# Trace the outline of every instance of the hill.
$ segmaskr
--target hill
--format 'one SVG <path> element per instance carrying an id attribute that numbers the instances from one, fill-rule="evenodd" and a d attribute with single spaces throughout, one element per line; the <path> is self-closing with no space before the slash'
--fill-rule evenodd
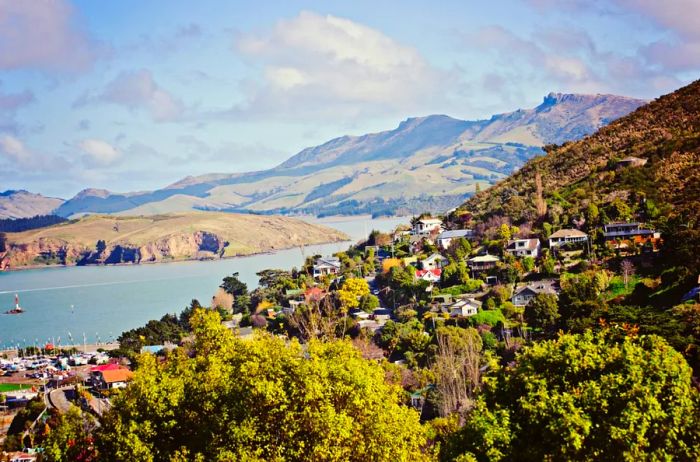
<path id="1" fill-rule="evenodd" d="M 0 193 L 0 219 L 28 218 L 39 215 L 48 215 L 65 202 L 63 199 L 48 197 L 23 190 L 8 190 Z"/>
<path id="2" fill-rule="evenodd" d="M 581 140 L 547 148 L 547 154 L 529 161 L 519 171 L 492 187 L 475 195 L 456 211 L 453 217 L 467 213 L 483 221 L 495 216 L 507 217 L 516 223 L 537 226 L 548 224 L 554 228 L 570 226 L 589 227 L 595 222 L 604 223 L 611 220 L 637 219 L 651 223 L 663 232 L 665 244 L 663 253 L 668 267 L 681 267 L 686 269 L 678 278 L 692 280 L 700 273 L 700 253 L 697 248 L 700 234 L 700 80 L 667 95 L 663 96 Z M 541 195 L 543 200 L 538 211 L 537 176 L 541 178 Z"/>
<path id="3" fill-rule="evenodd" d="M 50 264 L 105 264 L 154 262 L 191 259 L 210 259 L 252 254 L 303 245 L 342 241 L 349 238 L 342 233 L 327 227 L 311 224 L 292 218 L 209 212 L 191 212 L 185 213 L 135 217 L 91 216 L 50 227 L 18 233 L 7 233 L 8 252 L 3 261 L 11 267 Z"/>
<path id="4" fill-rule="evenodd" d="M 251 211 L 262 213 L 311 213 L 315 214 L 370 213 L 377 214 L 431 210 L 444 211 L 461 203 L 479 185 L 483 188 L 495 183 L 523 165 L 529 159 L 542 153 L 542 145 L 577 139 L 642 105 L 644 101 L 612 95 L 584 95 L 551 93 L 537 107 L 494 116 L 486 120 L 467 121 L 439 115 L 406 119 L 392 130 L 358 136 L 345 136 L 303 150 L 275 168 L 263 171 L 233 174 L 216 173 L 184 179 L 157 191 L 121 194 L 98 190 L 84 190 L 55 211 L 64 217 L 84 213 L 158 213 L 198 209 L 210 210 Z"/>

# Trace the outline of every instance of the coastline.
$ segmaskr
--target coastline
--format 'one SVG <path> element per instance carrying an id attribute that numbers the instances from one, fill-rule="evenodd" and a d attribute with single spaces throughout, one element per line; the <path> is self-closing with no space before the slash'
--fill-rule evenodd
<path id="1" fill-rule="evenodd" d="M 273 254 L 276 252 L 304 246 L 312 246 L 348 242 L 350 245 L 353 241 L 346 235 L 350 239 L 340 239 L 317 242 L 306 243 L 302 245 L 295 245 L 237 255 L 217 257 L 215 258 L 182 258 L 153 261 L 147 261 L 135 263 L 126 262 L 109 264 L 88 264 L 84 265 L 70 264 L 32 265 L 27 265 L 19 267 L 10 267 L 0 270 L 0 275 L 4 273 L 19 272 L 29 270 L 52 269 L 78 267 L 107 267 L 130 266 L 153 265 L 187 262 L 200 262 L 226 260 Z"/>

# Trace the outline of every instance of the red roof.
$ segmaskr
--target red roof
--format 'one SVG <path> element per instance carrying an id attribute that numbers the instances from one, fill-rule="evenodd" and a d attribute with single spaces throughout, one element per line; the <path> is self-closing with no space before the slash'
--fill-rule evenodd
<path id="1" fill-rule="evenodd" d="M 116 370 L 107 370 L 102 372 L 102 375 L 104 382 L 109 383 L 121 382 L 125 382 L 129 381 L 133 379 L 133 372 L 127 369 L 120 369 Z"/>
<path id="2" fill-rule="evenodd" d="M 307 303 L 311 301 L 319 301 L 324 298 L 326 294 L 325 291 L 317 287 L 313 287 L 306 290 L 304 294 Z"/>
<path id="3" fill-rule="evenodd" d="M 100 372 L 110 370 L 118 370 L 123 368 L 122 366 L 116 363 L 111 363 L 107 364 L 99 365 L 91 367 L 91 372 Z"/>
<path id="4" fill-rule="evenodd" d="M 443 271 L 439 268 L 436 269 L 424 270 L 418 270 L 416 271 L 416 275 L 419 279 L 420 278 L 424 277 L 427 273 L 432 273 L 435 277 L 440 278 L 441 276 L 441 271 Z"/>

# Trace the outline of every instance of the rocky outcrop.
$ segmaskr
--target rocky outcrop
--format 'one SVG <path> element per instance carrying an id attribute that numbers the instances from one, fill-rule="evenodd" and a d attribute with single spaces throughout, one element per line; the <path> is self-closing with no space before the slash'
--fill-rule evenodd
<path id="1" fill-rule="evenodd" d="M 189 234 L 176 234 L 139 246 L 126 243 L 118 243 L 106 244 L 104 248 L 100 250 L 98 244 L 93 248 L 88 248 L 53 239 L 41 239 L 28 244 L 10 244 L 8 253 L 0 258 L 0 264 L 3 269 L 41 265 L 92 265 L 171 261 L 172 260 L 201 259 L 221 258 L 228 243 L 216 234 L 204 231 L 199 231 Z"/>

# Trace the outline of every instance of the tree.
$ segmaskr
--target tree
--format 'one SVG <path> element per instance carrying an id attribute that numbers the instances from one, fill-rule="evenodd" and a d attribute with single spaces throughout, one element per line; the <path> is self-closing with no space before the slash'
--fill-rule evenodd
<path id="1" fill-rule="evenodd" d="M 533 298 L 525 308 L 524 314 L 526 322 L 533 327 L 548 330 L 555 327 L 560 316 L 556 296 L 551 294 L 540 293 Z"/>
<path id="2" fill-rule="evenodd" d="M 0 232 L 0 252 L 4 252 L 7 250 L 6 246 L 7 238 L 6 234 L 4 232 Z"/>
<path id="3" fill-rule="evenodd" d="M 235 297 L 239 297 L 248 293 L 248 289 L 246 284 L 240 281 L 238 272 L 224 278 L 222 284 L 219 286 L 223 289 L 228 293 Z"/>
<path id="4" fill-rule="evenodd" d="M 362 297 L 370 294 L 369 285 L 365 279 L 357 278 L 351 278 L 345 280 L 341 289 L 337 291 L 337 295 L 344 309 L 349 310 L 347 309 L 357 308 L 360 304 L 360 300 Z"/>
<path id="5" fill-rule="evenodd" d="M 386 384 L 384 371 L 380 365 L 363 359 L 349 341 L 320 342 L 313 339 L 305 346 L 264 334 L 247 341 L 237 340 L 214 312 L 198 311 L 192 319 L 195 340 L 191 357 L 185 351 L 177 351 L 161 363 L 146 355 L 131 385 L 114 399 L 112 409 L 106 413 L 95 439 L 101 461 L 205 460 L 290 461 L 312 460 L 331 461 L 398 460 L 403 461 L 428 460 L 423 450 L 427 442 L 416 411 L 401 404 L 403 392 L 398 386 Z"/>
<path id="6" fill-rule="evenodd" d="M 493 379 L 486 381 L 484 391 L 464 426 L 442 452 L 445 459 L 468 455 L 479 461 L 519 460 L 526 461 L 561 460 L 697 460 L 700 455 L 700 395 L 691 382 L 691 370 L 678 352 L 657 336 L 629 337 L 608 329 L 595 334 L 590 331 L 578 335 L 566 334 L 555 340 L 536 343 L 519 354 L 515 367 L 501 369 Z"/>
<path id="7" fill-rule="evenodd" d="M 620 267 L 625 288 L 627 288 L 629 283 L 630 278 L 634 275 L 635 271 L 634 264 L 628 259 L 624 259 L 621 264 Z"/>
<path id="8" fill-rule="evenodd" d="M 96 422 L 90 414 L 86 414 L 76 407 L 71 406 L 67 413 L 59 416 L 54 429 L 50 429 L 46 438 L 42 444 L 44 451 L 41 461 L 54 462 L 72 462 L 76 461 L 89 462 L 98 460 L 91 433 L 96 427 Z"/>
<path id="9" fill-rule="evenodd" d="M 470 409 L 473 403 L 472 399 L 480 384 L 480 354 L 482 347 L 482 340 L 477 330 L 473 328 L 465 329 L 453 326 L 439 327 L 436 331 L 436 338 L 438 349 L 432 368 L 436 378 L 436 386 L 439 397 L 439 407 L 440 415 L 447 416 L 455 412 L 464 413 Z"/>

